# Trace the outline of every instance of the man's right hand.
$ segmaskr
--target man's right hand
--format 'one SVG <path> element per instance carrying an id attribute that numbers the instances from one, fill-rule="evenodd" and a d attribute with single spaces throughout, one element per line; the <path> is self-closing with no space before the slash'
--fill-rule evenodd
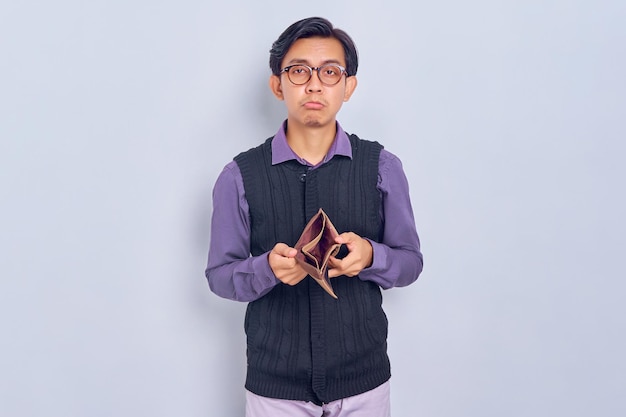
<path id="1" fill-rule="evenodd" d="M 295 258 L 297 250 L 283 243 L 277 243 L 268 255 L 268 262 L 276 278 L 282 282 L 289 285 L 295 285 L 304 279 L 307 275 L 307 274 L 296 261 Z"/>

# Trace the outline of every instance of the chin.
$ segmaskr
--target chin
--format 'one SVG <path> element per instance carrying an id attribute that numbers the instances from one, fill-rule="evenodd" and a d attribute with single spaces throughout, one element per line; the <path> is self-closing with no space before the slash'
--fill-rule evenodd
<path id="1" fill-rule="evenodd" d="M 318 117 L 306 117 L 304 121 L 304 125 L 308 127 L 321 127 L 325 125 L 325 123 L 323 123 L 322 119 Z"/>
<path id="2" fill-rule="evenodd" d="M 320 127 L 324 125 L 319 121 L 317 120 L 308 120 L 306 121 L 305 122 L 305 126 L 310 127 Z"/>

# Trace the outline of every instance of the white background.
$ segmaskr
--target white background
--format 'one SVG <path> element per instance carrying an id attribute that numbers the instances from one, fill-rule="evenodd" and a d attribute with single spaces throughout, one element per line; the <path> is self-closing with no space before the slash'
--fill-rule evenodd
<path id="1" fill-rule="evenodd" d="M 352 35 L 360 51 L 359 88 L 338 116 L 345 130 L 379 142 L 401 157 L 407 174 L 425 259 L 425 272 L 413 286 L 384 292 L 389 322 L 394 417 L 624 416 L 626 387 L 624 282 L 626 91 L 626 3 L 620 1 L 535 0 L 410 2 L 318 1 L 304 3 L 110 0 L 50 2 L 27 0 L 0 4 L 0 415 L 9 417 L 242 416 L 245 350 L 242 326 L 245 305 L 221 299 L 210 292 L 203 274 L 210 235 L 211 190 L 218 173 L 233 156 L 274 134 L 286 113 L 267 88 L 269 47 L 291 22 L 313 15 L 325 16 Z"/>

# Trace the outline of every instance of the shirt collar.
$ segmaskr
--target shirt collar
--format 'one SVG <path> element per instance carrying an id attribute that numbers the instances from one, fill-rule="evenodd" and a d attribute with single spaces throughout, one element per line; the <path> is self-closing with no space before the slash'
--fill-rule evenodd
<path id="1" fill-rule="evenodd" d="M 272 165 L 276 165 L 294 159 L 304 165 L 312 165 L 294 153 L 287 143 L 286 133 L 287 121 L 285 121 L 281 126 L 272 141 Z M 326 156 L 321 164 L 322 164 L 330 160 L 336 155 L 346 156 L 347 157 L 352 158 L 352 149 L 349 138 L 345 131 L 341 128 L 340 124 L 336 121 L 337 132 L 334 140 Z"/>

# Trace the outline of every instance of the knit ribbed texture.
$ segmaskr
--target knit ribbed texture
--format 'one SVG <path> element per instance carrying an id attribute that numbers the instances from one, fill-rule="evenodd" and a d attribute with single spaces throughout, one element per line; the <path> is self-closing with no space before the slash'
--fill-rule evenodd
<path id="1" fill-rule="evenodd" d="M 385 382 L 390 376 L 390 366 L 386 351 L 387 321 L 381 305 L 382 299 L 380 288 L 375 284 L 357 278 L 339 277 L 331 281 L 339 300 L 332 299 L 316 282 L 309 278 L 294 286 L 279 284 L 266 295 L 248 305 L 245 322 L 247 341 L 248 367 L 246 388 L 256 394 L 268 397 L 311 401 L 319 404 L 363 393 Z M 377 190 L 378 164 L 381 147 L 377 142 L 364 141 L 351 134 L 353 158 L 337 156 L 313 171 L 293 161 L 271 166 L 271 138 L 258 147 L 238 155 L 235 159 L 242 174 L 246 196 L 250 208 L 252 256 L 268 252 L 278 242 L 294 245 L 306 223 L 320 208 L 324 209 L 339 232 L 352 231 L 377 242 L 383 234 L 379 213 L 381 201 Z"/>

